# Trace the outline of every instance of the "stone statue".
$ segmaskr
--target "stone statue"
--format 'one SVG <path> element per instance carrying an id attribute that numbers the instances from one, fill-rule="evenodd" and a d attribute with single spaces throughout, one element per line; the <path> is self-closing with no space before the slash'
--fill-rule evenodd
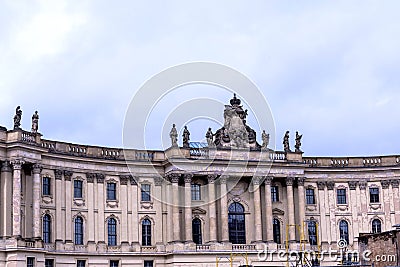
<path id="1" fill-rule="evenodd" d="M 303 152 L 300 149 L 301 145 L 301 141 L 302 135 L 300 135 L 299 136 L 298 131 L 296 131 L 295 144 L 295 152 Z"/>
<path id="2" fill-rule="evenodd" d="M 211 128 L 208 128 L 208 131 L 207 131 L 205 136 L 208 144 L 208 147 L 214 147 L 213 138 L 214 134 L 212 132 Z"/>
<path id="3" fill-rule="evenodd" d="M 35 112 L 32 117 L 32 130 L 31 128 L 32 133 L 37 133 L 38 131 L 38 126 L 39 118 L 38 111 L 35 111 Z"/>
<path id="4" fill-rule="evenodd" d="M 176 128 L 174 123 L 170 132 L 171 144 L 172 147 L 176 147 L 178 146 L 177 141 L 178 134 Z"/>
<path id="5" fill-rule="evenodd" d="M 285 135 L 284 136 L 283 141 L 284 151 L 287 152 L 291 152 L 289 144 L 289 131 L 286 131 Z"/>
<path id="6" fill-rule="evenodd" d="M 185 148 L 189 148 L 190 133 L 187 128 L 187 126 L 184 126 L 183 135 L 182 134 L 183 138 L 183 147 Z"/>
<path id="7" fill-rule="evenodd" d="M 22 113 L 22 109 L 21 111 L 20 106 L 17 106 L 16 111 L 16 113 L 14 117 L 14 130 L 16 129 L 20 129 L 21 123 Z"/>
<path id="8" fill-rule="evenodd" d="M 265 130 L 263 130 L 262 134 L 261 138 L 262 136 L 262 147 L 261 145 L 262 150 L 267 150 L 268 148 L 269 143 L 270 135 L 265 132 Z"/>

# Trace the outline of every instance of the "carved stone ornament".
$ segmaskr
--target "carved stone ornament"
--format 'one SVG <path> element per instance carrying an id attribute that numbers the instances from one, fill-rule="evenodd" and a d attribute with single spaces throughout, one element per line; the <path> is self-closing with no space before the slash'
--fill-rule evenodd
<path id="1" fill-rule="evenodd" d="M 154 182 L 155 186 L 162 186 L 163 182 L 164 182 L 164 178 L 158 175 L 154 177 Z"/>
<path id="2" fill-rule="evenodd" d="M 218 175 L 216 174 L 211 174 L 207 176 L 208 182 L 209 184 L 214 183 L 215 183 L 216 178 L 217 180 Z"/>
<path id="3" fill-rule="evenodd" d="M 228 179 L 229 179 L 229 176 L 223 175 L 222 174 L 219 178 L 219 183 L 222 184 L 226 184 Z"/>
<path id="4" fill-rule="evenodd" d="M 297 181 L 298 186 L 304 186 L 304 184 L 305 178 L 303 177 L 299 177 L 298 176 Z"/>
<path id="5" fill-rule="evenodd" d="M 168 174 L 167 176 L 169 180 L 173 183 L 177 183 L 179 182 L 180 174 L 172 173 L 173 174 Z"/>
<path id="6" fill-rule="evenodd" d="M 288 177 L 286 177 L 286 185 L 288 186 L 292 186 L 293 184 L 294 178 L 290 176 Z"/>
<path id="7" fill-rule="evenodd" d="M 64 179 L 67 181 L 71 181 L 71 178 L 73 174 L 73 172 L 68 170 L 64 170 Z"/>
<path id="8" fill-rule="evenodd" d="M 144 209 L 153 209 L 153 202 L 141 202 L 140 205 L 141 203 L 141 208 Z"/>
<path id="9" fill-rule="evenodd" d="M 35 164 L 32 166 L 32 170 L 33 174 L 40 174 L 42 171 L 42 165 L 39 164 Z"/>
<path id="10" fill-rule="evenodd" d="M 130 184 L 133 185 L 137 185 L 137 182 L 138 178 L 137 177 L 133 177 L 132 175 L 129 176 L 130 182 Z"/>
<path id="11" fill-rule="evenodd" d="M 358 181 L 349 181 L 348 183 L 350 191 L 351 190 L 355 190 L 358 183 Z"/>
<path id="12" fill-rule="evenodd" d="M 120 180 L 120 184 L 123 185 L 127 185 L 128 183 L 129 180 L 130 182 L 130 175 L 121 175 L 119 176 Z"/>
<path id="13" fill-rule="evenodd" d="M 365 190 L 367 185 L 367 182 L 364 180 L 360 180 L 358 184 L 360 189 L 363 190 Z"/>
<path id="14" fill-rule="evenodd" d="M 271 183 L 273 179 L 274 178 L 270 176 L 266 176 L 264 182 L 266 185 L 271 185 Z"/>
<path id="15" fill-rule="evenodd" d="M 261 176 L 254 176 L 252 180 L 254 186 L 255 185 L 260 185 L 262 183 L 263 179 L 263 177 Z"/>
<path id="16" fill-rule="evenodd" d="M 326 182 L 327 189 L 329 190 L 333 190 L 335 185 L 336 184 L 332 181 L 327 181 L 329 182 Z"/>
<path id="17" fill-rule="evenodd" d="M 399 180 L 398 179 L 394 179 L 390 181 L 392 186 L 392 188 L 399 188 Z"/>
<path id="18" fill-rule="evenodd" d="M 10 162 L 8 161 L 4 161 L 1 166 L 1 172 L 11 172 L 12 170 L 10 164 Z"/>
<path id="19" fill-rule="evenodd" d="M 189 173 L 187 173 L 183 175 L 184 179 L 184 182 L 187 183 L 191 183 L 193 176 L 193 174 Z"/>
<path id="20" fill-rule="evenodd" d="M 326 183 L 323 181 L 318 181 L 317 184 L 318 190 L 324 190 Z"/>
<path id="21" fill-rule="evenodd" d="M 381 183 L 382 189 L 387 189 L 389 187 L 390 183 L 388 180 L 382 180 Z"/>
<path id="22" fill-rule="evenodd" d="M 96 176 L 96 174 L 92 173 L 86 173 L 86 178 L 88 183 L 94 183 L 94 179 Z"/>
<path id="23" fill-rule="evenodd" d="M 21 159 L 16 159 L 12 161 L 11 162 L 13 170 L 21 170 L 22 166 L 22 165 L 26 162 Z"/>
<path id="24" fill-rule="evenodd" d="M 97 184 L 98 183 L 104 183 L 105 175 L 101 173 L 96 173 Z"/>
<path id="25" fill-rule="evenodd" d="M 54 172 L 56 181 L 57 180 L 62 180 L 62 177 L 63 171 L 59 169 L 55 169 Z"/>

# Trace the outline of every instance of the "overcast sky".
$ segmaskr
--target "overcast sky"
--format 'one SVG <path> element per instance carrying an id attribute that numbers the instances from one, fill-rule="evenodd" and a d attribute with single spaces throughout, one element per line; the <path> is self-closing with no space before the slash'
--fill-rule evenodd
<path id="1" fill-rule="evenodd" d="M 299 131 L 303 134 L 303 149 L 306 156 L 371 155 L 400 154 L 400 89 L 400 1 L 199 1 L 25 1 L 1 0 L 0 8 L 0 124 L 11 130 L 16 105 L 21 105 L 23 112 L 22 127 L 29 131 L 32 113 L 38 109 L 40 116 L 40 131 L 46 139 L 105 146 L 122 146 L 122 128 L 125 112 L 136 91 L 148 79 L 164 69 L 181 63 L 195 61 L 211 61 L 233 67 L 246 75 L 258 85 L 267 99 L 274 116 L 277 136 L 277 149 L 282 150 L 281 138 L 286 130 Z M 201 140 L 206 132 L 206 125 L 191 124 L 192 141 Z M 181 101 L 194 89 L 190 86 L 180 92 Z M 218 92 L 214 94 L 229 101 L 231 94 Z M 156 140 L 148 147 L 162 149 Z M 212 95 L 213 90 L 203 90 Z"/>

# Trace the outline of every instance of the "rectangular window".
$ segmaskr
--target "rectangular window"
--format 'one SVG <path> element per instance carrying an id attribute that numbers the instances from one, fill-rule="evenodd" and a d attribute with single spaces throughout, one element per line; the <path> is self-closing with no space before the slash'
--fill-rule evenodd
<path id="1" fill-rule="evenodd" d="M 119 265 L 119 261 L 117 260 L 111 260 L 110 263 L 110 267 L 118 267 Z"/>
<path id="2" fill-rule="evenodd" d="M 346 195 L 346 189 L 337 189 L 337 204 L 347 204 Z"/>
<path id="3" fill-rule="evenodd" d="M 45 267 L 54 267 L 54 259 L 45 259 Z"/>
<path id="4" fill-rule="evenodd" d="M 370 203 L 379 203 L 379 188 L 371 188 L 369 189 L 370 193 Z"/>
<path id="5" fill-rule="evenodd" d="M 278 186 L 271 186 L 271 196 L 272 202 L 278 202 L 279 200 L 279 195 Z"/>
<path id="6" fill-rule="evenodd" d="M 306 204 L 315 204 L 315 202 L 314 189 L 310 188 L 309 188 L 307 189 L 306 190 Z"/>
<path id="7" fill-rule="evenodd" d="M 144 267 L 153 267 L 153 260 L 145 260 L 144 263 Z"/>
<path id="8" fill-rule="evenodd" d="M 143 184 L 141 187 L 141 201 L 149 201 L 151 200 L 150 195 L 151 192 L 150 191 L 151 188 L 149 184 Z"/>
<path id="9" fill-rule="evenodd" d="M 77 265 L 75 266 L 80 267 L 85 267 L 86 265 L 86 260 L 77 260 Z"/>
<path id="10" fill-rule="evenodd" d="M 83 196 L 83 192 L 82 194 L 83 188 L 83 182 L 79 180 L 74 180 L 74 198 L 82 198 Z"/>
<path id="11" fill-rule="evenodd" d="M 33 257 L 27 257 L 27 267 L 34 267 L 35 265 L 35 258 Z"/>
<path id="12" fill-rule="evenodd" d="M 191 184 L 191 199 L 194 200 L 201 200 L 201 188 L 200 184 Z"/>
<path id="13" fill-rule="evenodd" d="M 51 192 L 50 191 L 50 177 L 43 177 L 42 182 L 42 195 L 45 196 L 50 196 Z"/>
<path id="14" fill-rule="evenodd" d="M 107 183 L 107 200 L 116 200 L 116 183 L 113 183 L 109 182 L 111 183 Z"/>

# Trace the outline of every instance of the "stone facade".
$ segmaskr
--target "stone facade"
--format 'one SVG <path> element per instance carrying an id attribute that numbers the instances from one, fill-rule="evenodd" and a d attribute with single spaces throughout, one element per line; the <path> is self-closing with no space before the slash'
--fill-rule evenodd
<path id="1" fill-rule="evenodd" d="M 233 255 L 233 267 L 247 262 L 255 266 L 286 266 L 287 262 L 278 258 L 278 250 L 336 250 L 340 248 L 339 240 L 346 239 L 347 249 L 358 250 L 360 233 L 376 231 L 390 231 L 393 225 L 400 223 L 399 179 L 400 175 L 400 156 L 330 158 L 326 157 L 303 157 L 301 152 L 206 148 L 181 148 L 174 146 L 164 151 L 142 151 L 81 145 L 43 139 L 39 133 L 27 132 L 21 129 L 7 130 L 0 127 L 0 159 L 1 163 L 0 182 L 0 266 L 27 266 L 28 261 L 34 261 L 35 266 L 97 266 L 217 266 L 229 266 L 228 258 Z M 266 248 L 272 256 L 264 261 L 260 254 Z M 340 262 L 327 259 L 320 265 L 336 265 Z M 315 233 L 309 231 L 310 223 L 315 225 Z"/>

